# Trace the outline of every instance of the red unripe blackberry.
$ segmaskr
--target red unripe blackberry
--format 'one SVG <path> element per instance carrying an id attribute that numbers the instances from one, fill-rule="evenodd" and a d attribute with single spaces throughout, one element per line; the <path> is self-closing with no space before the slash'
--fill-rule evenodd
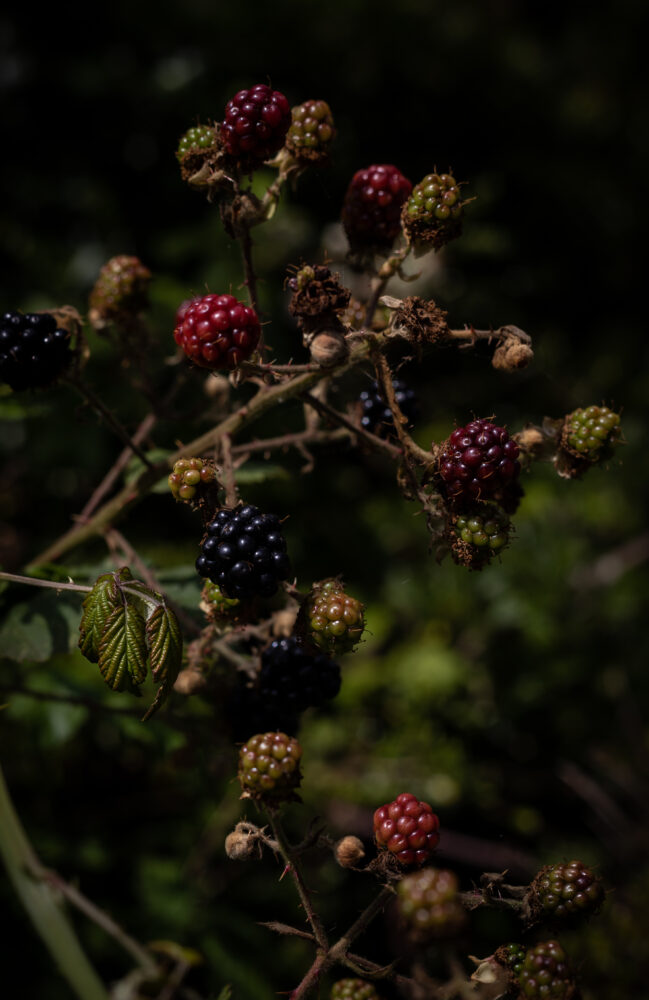
<path id="1" fill-rule="evenodd" d="M 89 318 L 94 327 L 100 329 L 108 323 L 124 321 L 136 316 L 148 307 L 148 291 L 152 276 L 151 271 L 142 264 L 138 257 L 126 255 L 119 255 L 110 259 L 100 270 L 99 276 L 89 297 Z"/>
<path id="2" fill-rule="evenodd" d="M 294 799 L 294 789 L 300 785 L 301 775 L 299 767 L 302 749 L 297 740 L 281 732 L 270 732 L 263 734 L 257 734 L 248 739 L 240 751 L 238 777 L 242 788 L 243 796 L 276 802 Z"/>
<path id="3" fill-rule="evenodd" d="M 461 233 L 461 219 L 463 208 L 457 183 L 452 175 L 432 173 L 415 186 L 403 210 L 403 227 L 409 241 L 420 245 L 422 249 L 433 248 L 437 250 Z"/>
<path id="4" fill-rule="evenodd" d="M 226 105 L 224 121 L 221 126 L 221 134 L 226 152 L 243 166 L 250 168 L 260 165 L 280 150 L 292 121 L 291 111 L 287 98 L 280 91 L 275 91 L 263 84 L 259 84 L 249 89 L 238 92 Z"/>
<path id="5" fill-rule="evenodd" d="M 397 437 L 392 413 L 382 393 L 377 381 L 373 381 L 370 388 L 361 392 L 360 397 L 362 408 L 361 425 L 367 430 L 381 437 L 392 438 Z M 411 422 L 417 418 L 419 409 L 416 393 L 402 379 L 394 378 L 393 383 L 396 401 L 404 416 Z"/>
<path id="6" fill-rule="evenodd" d="M 403 793 L 395 800 L 375 810 L 373 823 L 375 840 L 379 849 L 390 851 L 404 866 L 419 866 L 425 864 L 430 858 L 439 842 L 439 820 L 428 803 L 418 801 L 415 796 L 409 793 Z"/>
<path id="7" fill-rule="evenodd" d="M 258 690 L 260 699 L 269 709 L 292 716 L 297 715 L 309 707 L 319 707 L 339 693 L 341 682 L 340 667 L 326 656 L 309 652 L 296 637 L 275 639 L 262 653 Z"/>
<path id="8" fill-rule="evenodd" d="M 452 938 L 461 933 L 466 924 L 466 913 L 458 897 L 458 879 L 452 871 L 430 867 L 406 876 L 397 884 L 397 893 L 399 909 L 407 924 L 417 937 L 428 938 Z"/>
<path id="9" fill-rule="evenodd" d="M 412 189 L 412 184 L 394 165 L 385 164 L 371 166 L 357 172 L 352 179 L 345 195 L 342 212 L 342 222 L 353 251 L 372 248 L 381 249 L 389 248 L 401 230 L 401 207 L 408 197 Z"/>
<path id="10" fill-rule="evenodd" d="M 577 997 L 577 987 L 564 950 L 557 941 L 545 941 L 528 948 L 518 978 L 519 986 L 523 997 L 532 1000 L 572 1000 Z"/>
<path id="11" fill-rule="evenodd" d="M 47 313 L 22 313 L 15 311 L 5 312 L 0 321 L 0 383 L 7 383 L 15 392 L 31 388 L 41 388 L 51 384 L 60 376 L 71 361 L 70 334 L 66 329 L 58 328 L 54 317 Z"/>
<path id="12" fill-rule="evenodd" d="M 184 458 L 177 461 L 174 465 L 172 473 L 168 476 L 168 483 L 173 496 L 176 500 L 185 501 L 193 500 L 200 486 L 215 481 L 216 476 L 215 469 L 201 458 Z"/>
<path id="13" fill-rule="evenodd" d="M 241 505 L 231 509 L 221 509 L 207 526 L 206 535 L 201 545 L 201 554 L 196 561 L 196 568 L 199 574 L 217 583 L 224 594 L 231 598 L 248 599 L 256 596 L 269 597 L 276 592 L 279 581 L 287 579 L 290 572 L 290 565 L 286 551 L 286 543 L 281 531 L 281 521 L 275 514 L 263 514 L 253 505 Z"/>
<path id="14" fill-rule="evenodd" d="M 353 650 L 360 640 L 365 627 L 363 604 L 346 593 L 341 583 L 334 579 L 315 585 L 303 606 L 299 624 L 305 623 L 309 641 L 325 652 L 337 655 Z"/>
<path id="15" fill-rule="evenodd" d="M 545 866 L 535 877 L 530 887 L 528 898 L 533 915 L 540 918 L 555 918 L 563 921 L 569 918 L 590 915 L 598 910 L 604 899 L 604 888 L 601 880 L 579 860 L 574 860 L 569 863 Z"/>
<path id="16" fill-rule="evenodd" d="M 345 978 L 335 983 L 332 988 L 330 1000 L 381 1000 L 373 984 L 359 978 Z"/>
<path id="17" fill-rule="evenodd" d="M 322 100 L 310 100 L 292 109 L 292 122 L 286 137 L 286 146 L 296 159 L 313 163 L 327 159 L 330 145 L 335 135 L 334 123 L 328 104 Z"/>
<path id="18" fill-rule="evenodd" d="M 520 472 L 520 465 L 518 461 L 519 447 L 504 427 L 497 426 L 487 419 L 478 419 L 461 428 L 456 429 L 442 447 L 438 468 L 444 492 L 448 499 L 459 505 L 471 504 L 476 500 L 499 499 L 516 481 Z"/>
<path id="19" fill-rule="evenodd" d="M 254 310 L 229 294 L 209 294 L 190 302 L 174 331 L 174 339 L 191 361 L 200 366 L 213 370 L 225 369 L 232 370 L 250 357 L 258 344 L 261 332 L 259 320 Z"/>
<path id="20" fill-rule="evenodd" d="M 569 451 L 589 462 L 596 462 L 610 455 L 613 447 L 620 437 L 620 415 L 606 407 L 593 405 L 585 408 L 577 409 L 566 417 L 562 435 L 562 440 Z"/>

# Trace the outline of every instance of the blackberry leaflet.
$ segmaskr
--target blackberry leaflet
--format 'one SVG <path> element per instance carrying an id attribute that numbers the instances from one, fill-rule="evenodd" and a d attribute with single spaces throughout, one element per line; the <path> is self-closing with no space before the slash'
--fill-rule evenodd
<path id="1" fill-rule="evenodd" d="M 273 514 L 264 514 L 256 506 L 243 505 L 236 508 L 220 510 L 207 527 L 206 536 L 201 545 L 201 553 L 196 561 L 197 572 L 217 584 L 225 595 L 232 598 L 249 599 L 256 596 L 269 597 L 276 592 L 279 581 L 287 579 L 290 572 L 290 564 L 286 551 L 286 543 L 281 531 L 280 518 Z"/>

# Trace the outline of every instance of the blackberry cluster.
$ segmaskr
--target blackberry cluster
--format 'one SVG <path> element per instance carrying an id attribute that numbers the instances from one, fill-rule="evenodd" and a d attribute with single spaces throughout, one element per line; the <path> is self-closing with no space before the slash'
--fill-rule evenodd
<path id="1" fill-rule="evenodd" d="M 330 1000 L 381 1000 L 373 984 L 359 978 L 346 978 L 336 982 L 333 986 L 331 991 Z"/>
<path id="2" fill-rule="evenodd" d="M 286 137 L 286 146 L 297 160 L 304 160 L 312 163 L 327 160 L 330 145 L 335 135 L 334 123 L 328 104 L 322 100 L 310 100 L 292 109 L 292 122 Z"/>
<path id="3" fill-rule="evenodd" d="M 578 990 L 564 950 L 557 941 L 545 941 L 528 948 L 518 978 L 519 986 L 523 997 L 532 1000 L 541 1000 L 546 997 L 555 1000 L 576 1000 Z"/>
<path id="4" fill-rule="evenodd" d="M 363 391 L 360 395 L 360 400 L 362 408 L 361 425 L 367 430 L 380 437 L 394 438 L 396 434 L 392 413 L 383 396 L 377 381 L 373 381 L 369 389 Z M 401 379 L 395 378 L 393 382 L 396 400 L 402 412 L 409 422 L 413 422 L 418 416 L 419 408 L 416 392 Z"/>
<path id="5" fill-rule="evenodd" d="M 433 173 L 424 178 L 420 183 L 415 186 L 403 210 L 402 218 L 404 230 L 409 241 L 427 248 L 431 245 L 436 251 L 461 234 L 462 205 L 458 184 L 451 175 Z"/>
<path id="6" fill-rule="evenodd" d="M 295 717 L 309 707 L 319 707 L 338 694 L 341 684 L 340 666 L 322 654 L 311 655 L 296 637 L 275 639 L 262 653 L 259 681 L 259 693 L 262 704 L 267 705 L 269 711 L 282 712 Z"/>
<path id="7" fill-rule="evenodd" d="M 415 796 L 409 793 L 402 793 L 396 800 L 381 807 L 375 811 L 373 821 L 375 839 L 379 849 L 390 851 L 401 864 L 408 866 L 421 866 L 429 860 L 439 842 L 439 820 L 428 803 L 418 801 Z"/>
<path id="8" fill-rule="evenodd" d="M 435 939 L 456 937 L 466 926 L 466 913 L 458 897 L 458 880 L 454 873 L 445 869 L 426 868 L 406 876 L 396 885 L 400 912 L 413 932 L 418 936 Z"/>
<path id="9" fill-rule="evenodd" d="M 232 370 L 249 358 L 258 344 L 261 332 L 259 320 L 254 310 L 229 294 L 209 294 L 190 301 L 188 305 L 182 304 L 178 311 L 181 315 L 174 331 L 174 339 L 191 361 L 200 366 L 213 370 Z"/>
<path id="10" fill-rule="evenodd" d="M 590 462 L 595 462 L 609 455 L 613 446 L 620 439 L 620 415 L 606 407 L 594 406 L 578 409 L 568 415 L 564 426 L 563 439 L 568 449 L 578 456 Z"/>
<path id="11" fill-rule="evenodd" d="M 301 782 L 300 763 L 302 749 L 297 740 L 281 732 L 269 732 L 262 734 L 257 734 L 248 739 L 240 751 L 238 776 L 244 796 L 259 799 L 265 798 L 274 802 L 295 799 L 294 790 Z"/>
<path id="12" fill-rule="evenodd" d="M 518 943 L 508 943 L 510 944 L 500 946 L 495 953 L 494 957 L 499 964 L 503 965 L 509 970 L 517 980 L 522 969 L 526 953 L 526 948 Z"/>
<path id="13" fill-rule="evenodd" d="M 221 126 L 221 133 L 225 148 L 227 153 L 247 168 L 258 166 L 278 152 L 284 143 L 287 132 L 292 122 L 291 110 L 287 98 L 280 91 L 275 91 L 262 83 L 249 89 L 238 92 L 226 105 L 224 121 Z"/>
<path id="14" fill-rule="evenodd" d="M 176 153 L 177 160 L 182 161 L 188 154 L 195 153 L 200 153 L 211 149 L 215 142 L 215 131 L 213 126 L 202 125 L 198 125 L 187 130 L 180 139 Z"/>
<path id="15" fill-rule="evenodd" d="M 353 650 L 361 638 L 365 625 L 363 604 L 346 593 L 339 580 L 333 579 L 314 585 L 311 593 L 302 607 L 300 617 L 300 629 L 305 621 L 309 641 L 324 651 L 338 655 Z"/>
<path id="16" fill-rule="evenodd" d="M 535 915 L 563 920 L 571 917 L 589 915 L 597 911 L 604 900 L 604 889 L 600 879 L 580 861 L 574 860 L 568 863 L 546 866 L 537 874 L 530 888 L 529 898 L 532 911 Z"/>
<path id="17" fill-rule="evenodd" d="M 187 501 L 193 500 L 196 495 L 198 486 L 214 482 L 216 478 L 215 469 L 200 458 L 179 459 L 174 465 L 172 473 L 168 476 L 168 483 L 173 496 L 176 500 Z"/>
<path id="18" fill-rule="evenodd" d="M 137 256 L 119 255 L 110 259 L 100 270 L 99 276 L 90 294 L 89 301 L 91 323 L 100 328 L 107 323 L 123 321 L 135 316 L 148 307 L 148 291 L 152 276 L 150 270 L 144 266 Z"/>
<path id="19" fill-rule="evenodd" d="M 256 596 L 269 597 L 276 592 L 279 581 L 287 579 L 290 572 L 290 565 L 286 550 L 286 543 L 280 529 L 280 519 L 275 514 L 262 514 L 256 506 L 243 505 L 232 509 L 221 509 L 207 527 L 206 536 L 201 546 L 201 553 L 196 561 L 197 572 L 218 585 L 223 593 L 230 598 L 249 599 Z"/>
<path id="20" fill-rule="evenodd" d="M 440 456 L 438 469 L 446 497 L 459 505 L 473 504 L 477 500 L 499 499 L 515 484 L 520 472 L 520 465 L 518 461 L 519 447 L 504 427 L 497 426 L 487 419 L 478 419 L 453 432 L 444 446 Z"/>
<path id="21" fill-rule="evenodd" d="M 0 323 L 0 382 L 6 383 L 15 391 L 44 387 L 55 381 L 63 372 L 71 360 L 70 336 L 67 330 L 58 327 L 54 317 L 47 313 L 21 313 L 14 310 L 4 314 Z"/>
<path id="22" fill-rule="evenodd" d="M 412 191 L 412 184 L 394 165 L 373 165 L 357 172 L 352 179 L 345 196 L 342 212 L 342 222 L 352 250 L 361 250 L 370 248 L 381 249 L 389 248 L 401 230 L 400 209 Z"/>

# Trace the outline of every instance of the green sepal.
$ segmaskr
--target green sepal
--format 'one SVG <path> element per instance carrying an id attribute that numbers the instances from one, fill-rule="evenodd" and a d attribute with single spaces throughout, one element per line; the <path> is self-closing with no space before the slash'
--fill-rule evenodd
<path id="1" fill-rule="evenodd" d="M 113 572 L 99 577 L 82 603 L 83 613 L 79 628 L 80 637 L 78 645 L 83 655 L 91 662 L 96 663 L 99 659 L 99 646 L 106 622 L 120 600 Z"/>
<path id="2" fill-rule="evenodd" d="M 145 680 L 147 671 L 147 653 L 145 625 L 144 618 L 136 608 L 125 602 L 114 608 L 105 624 L 99 647 L 99 669 L 106 682 L 113 690 L 120 691 L 127 690 L 138 696 L 142 693 L 137 688 Z"/>

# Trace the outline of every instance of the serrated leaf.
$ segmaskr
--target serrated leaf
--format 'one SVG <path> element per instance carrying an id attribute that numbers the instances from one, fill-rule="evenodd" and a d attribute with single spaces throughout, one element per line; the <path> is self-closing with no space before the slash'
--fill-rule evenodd
<path id="1" fill-rule="evenodd" d="M 156 682 L 160 684 L 154 700 L 145 714 L 142 721 L 147 721 L 166 700 L 176 679 L 182 663 L 182 637 L 176 616 L 163 602 L 153 611 L 146 624 L 146 629 L 153 677 Z"/>
<path id="2" fill-rule="evenodd" d="M 120 600 L 113 572 L 99 576 L 92 589 L 82 603 L 83 613 L 79 628 L 79 647 L 83 655 L 91 662 L 98 662 L 100 642 L 108 619 Z"/>
<path id="3" fill-rule="evenodd" d="M 147 671 L 147 659 L 146 634 L 144 618 L 134 606 L 126 603 L 122 603 L 113 609 L 105 623 L 99 646 L 98 666 L 104 679 L 111 688 L 118 691 L 127 690 L 139 696 L 138 686 L 145 680 Z"/>

